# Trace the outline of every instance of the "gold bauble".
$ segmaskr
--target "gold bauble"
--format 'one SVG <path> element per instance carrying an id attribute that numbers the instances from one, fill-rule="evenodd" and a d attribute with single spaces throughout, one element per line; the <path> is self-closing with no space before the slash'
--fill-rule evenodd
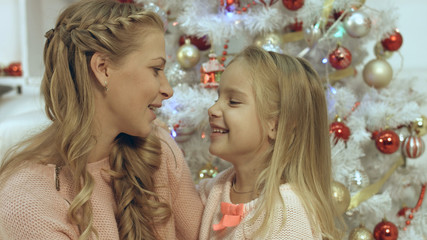
<path id="1" fill-rule="evenodd" d="M 350 203 L 351 196 L 349 191 L 343 184 L 336 181 L 333 181 L 332 186 L 332 196 L 335 207 L 336 206 L 338 214 L 341 215 L 346 211 Z"/>
<path id="2" fill-rule="evenodd" d="M 281 34 L 280 34 L 276 32 L 272 32 L 270 33 L 262 34 L 257 36 L 254 40 L 254 45 L 258 46 L 259 47 L 263 47 L 263 45 L 270 44 L 272 45 L 281 47 L 283 43 L 282 37 Z"/>
<path id="3" fill-rule="evenodd" d="M 415 118 L 417 119 L 412 123 L 412 128 L 419 137 L 424 136 L 427 132 L 427 117 L 423 115 L 419 118 Z"/>
<path id="4" fill-rule="evenodd" d="M 362 225 L 357 228 L 353 229 L 350 234 L 348 239 L 351 240 L 374 240 L 374 238 L 371 232 L 366 228 Z"/>
<path id="5" fill-rule="evenodd" d="M 218 174 L 218 170 L 216 166 L 215 168 L 209 161 L 205 166 L 200 169 L 198 177 L 199 177 L 199 180 L 208 178 L 212 178 L 216 176 Z"/>
<path id="6" fill-rule="evenodd" d="M 388 85 L 392 79 L 393 76 L 393 72 L 392 68 L 388 62 L 384 60 L 380 59 L 375 59 L 370 61 L 364 66 L 363 73 L 363 78 L 365 82 L 365 83 L 376 88 L 382 88 Z"/>
<path id="7" fill-rule="evenodd" d="M 179 64 L 180 64 L 182 68 L 187 69 L 193 68 L 198 62 L 200 58 L 200 53 L 197 47 L 191 44 L 189 39 L 185 39 L 185 44 L 178 48 L 177 53 L 177 60 Z"/>
<path id="8" fill-rule="evenodd" d="M 392 51 L 388 51 L 384 49 L 381 42 L 377 42 L 377 43 L 374 47 L 374 52 L 376 57 L 380 59 L 386 59 L 390 58 L 393 54 L 393 52 Z"/>

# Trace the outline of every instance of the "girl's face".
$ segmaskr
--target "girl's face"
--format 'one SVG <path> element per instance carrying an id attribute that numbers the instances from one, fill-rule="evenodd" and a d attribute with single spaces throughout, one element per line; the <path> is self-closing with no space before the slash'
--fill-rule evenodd
<path id="1" fill-rule="evenodd" d="M 165 42 L 163 33 L 159 30 L 153 30 L 145 36 L 141 36 L 139 47 L 136 51 L 125 57 L 124 61 L 119 65 L 109 69 L 110 78 L 108 84 L 108 92 L 106 92 L 109 117 L 103 121 L 110 121 L 110 125 L 115 134 L 121 133 L 125 133 L 130 135 L 144 137 L 148 136 L 152 128 L 151 123 L 156 117 L 154 110 L 162 105 L 162 101 L 172 96 L 173 91 L 166 78 L 163 70 L 165 66 Z"/>
<path id="2" fill-rule="evenodd" d="M 251 77 L 245 65 L 245 61 L 239 59 L 228 66 L 222 75 L 218 93 L 218 101 L 208 110 L 211 129 L 211 134 L 210 138 L 211 142 L 209 150 L 213 154 L 234 164 L 246 164 L 250 161 L 257 159 L 256 156 L 263 152 L 268 145 L 268 140 L 267 133 L 263 133 L 259 117 L 256 108 L 254 92 L 250 83 Z"/>

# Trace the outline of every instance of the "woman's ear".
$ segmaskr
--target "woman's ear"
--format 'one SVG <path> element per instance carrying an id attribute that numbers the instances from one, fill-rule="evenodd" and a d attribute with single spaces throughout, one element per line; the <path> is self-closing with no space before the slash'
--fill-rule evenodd
<path id="1" fill-rule="evenodd" d="M 91 58 L 90 63 L 90 65 L 91 69 L 95 76 L 97 81 L 102 87 L 107 88 L 108 84 L 108 76 L 109 78 L 108 71 L 108 64 L 107 57 L 106 57 L 100 53 L 96 52 L 96 54 L 95 52 Z"/>
<path id="2" fill-rule="evenodd" d="M 268 124 L 268 135 L 269 139 L 275 140 L 276 139 L 277 131 L 277 119 L 273 119 L 269 120 L 267 124 Z"/>

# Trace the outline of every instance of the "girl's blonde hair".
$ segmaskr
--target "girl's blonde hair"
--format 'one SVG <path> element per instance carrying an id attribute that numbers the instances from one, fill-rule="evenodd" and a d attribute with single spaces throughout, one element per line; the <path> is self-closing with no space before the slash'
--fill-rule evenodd
<path id="1" fill-rule="evenodd" d="M 6 179 L 25 165 L 31 163 L 53 164 L 65 167 L 72 175 L 76 193 L 68 211 L 69 220 L 80 228 L 80 239 L 89 239 L 92 233 L 98 234 L 93 225 L 90 197 L 94 189 L 94 180 L 87 170 L 88 157 L 97 140 L 94 136 L 96 126 L 94 120 L 95 110 L 93 91 L 94 76 L 89 63 L 95 51 L 102 54 L 118 65 L 122 59 L 137 48 L 140 36 L 149 34 L 153 31 L 164 31 L 164 23 L 156 13 L 142 11 L 140 7 L 134 4 L 127 4 L 112 0 L 84 0 L 71 5 L 59 16 L 55 28 L 47 32 L 44 53 L 45 72 L 42 80 L 41 91 L 45 101 L 45 110 L 52 123 L 44 131 L 14 147 L 7 155 L 0 169 L 0 182 L 4 183 Z M 151 176 L 160 165 L 160 140 L 153 135 L 143 138 L 122 134 L 116 137 L 110 157 L 112 184 L 118 208 L 117 217 L 120 239 L 159 239 L 154 226 L 165 221 L 171 217 L 170 205 L 161 201 L 154 191 L 155 186 Z"/>
<path id="2" fill-rule="evenodd" d="M 300 198 L 314 228 L 322 233 L 323 237 L 327 239 L 340 239 L 342 233 L 336 228 L 335 219 L 341 220 L 333 206 L 331 190 L 332 179 L 331 174 L 331 158 L 327 112 L 327 108 L 323 85 L 317 73 L 306 60 L 288 55 L 268 52 L 259 47 L 249 46 L 237 55 L 230 64 L 235 61 L 245 64 L 250 76 L 255 97 L 256 107 L 262 123 L 264 132 L 268 131 L 266 121 L 271 120 L 276 120 L 276 136 L 274 140 L 270 139 L 270 147 L 266 154 L 265 165 L 258 178 L 256 187 L 261 194 L 258 207 L 253 221 L 265 211 L 266 214 L 260 229 L 255 234 L 267 234 L 267 224 L 273 220 L 275 203 L 282 200 L 279 190 L 280 184 L 289 183 Z"/>

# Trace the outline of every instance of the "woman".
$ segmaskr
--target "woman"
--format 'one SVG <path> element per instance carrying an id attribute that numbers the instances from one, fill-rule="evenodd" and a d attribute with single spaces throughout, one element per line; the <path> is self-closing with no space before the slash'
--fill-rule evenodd
<path id="1" fill-rule="evenodd" d="M 164 26 L 160 18 L 154 13 L 144 11 L 134 4 L 122 3 L 110 0 L 91 0 L 77 2 L 64 10 L 58 19 L 55 28 L 47 32 L 44 53 L 45 72 L 42 80 L 41 91 L 44 97 L 46 113 L 53 122 L 45 130 L 23 142 L 10 151 L 0 169 L 0 236 L 5 239 L 197 239 L 202 209 L 202 205 L 195 189 L 187 166 L 181 152 L 167 132 L 154 125 L 155 109 L 161 107 L 162 101 L 171 97 L 173 92 L 164 74 L 165 58 Z"/>

